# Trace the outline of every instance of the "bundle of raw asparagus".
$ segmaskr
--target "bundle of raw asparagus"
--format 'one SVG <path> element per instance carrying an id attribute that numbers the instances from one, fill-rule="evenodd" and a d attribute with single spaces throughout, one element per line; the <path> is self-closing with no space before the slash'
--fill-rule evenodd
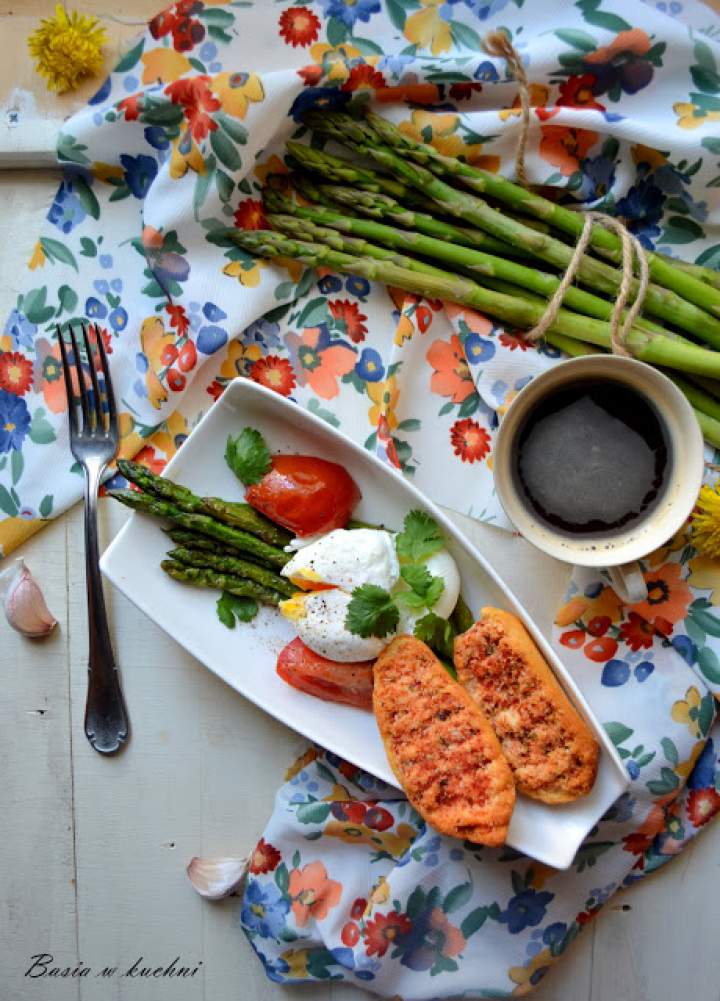
<path id="1" fill-rule="evenodd" d="M 358 275 L 427 297 L 468 305 L 514 328 L 531 329 L 539 322 L 573 255 L 573 245 L 583 229 L 582 215 L 513 183 L 411 139 L 384 118 L 371 113 L 361 119 L 337 112 L 310 112 L 305 121 L 314 134 L 314 146 L 290 141 L 287 155 L 293 189 L 303 197 L 300 202 L 287 187 L 287 176 L 270 178 L 263 193 L 270 230 L 230 230 L 227 235 L 242 248 L 258 256 L 295 258 L 311 266 L 324 266 L 338 272 Z M 624 343 L 635 357 L 664 369 L 690 399 L 707 441 L 720 448 L 720 273 L 712 269 L 677 261 L 658 253 L 648 253 L 650 282 L 641 312 Z M 545 335 L 548 342 L 572 355 L 611 349 L 611 314 L 622 279 L 620 238 L 599 224 L 593 226 L 588 252 L 582 257 L 577 274 L 578 286 L 568 288 L 557 316 Z M 316 148 L 329 138 L 360 155 L 361 162 L 345 160 Z"/>
<path id="2" fill-rule="evenodd" d="M 131 508 L 169 520 L 175 526 L 167 531 L 175 546 L 161 564 L 162 570 L 175 579 L 274 605 L 295 593 L 295 587 L 278 572 L 291 557 L 283 548 L 291 539 L 291 534 L 262 516 L 248 504 L 224 501 L 218 498 L 200 497 L 187 488 L 155 474 L 137 463 L 119 459 L 118 471 L 144 492 L 127 489 L 109 491 L 109 495 Z"/>

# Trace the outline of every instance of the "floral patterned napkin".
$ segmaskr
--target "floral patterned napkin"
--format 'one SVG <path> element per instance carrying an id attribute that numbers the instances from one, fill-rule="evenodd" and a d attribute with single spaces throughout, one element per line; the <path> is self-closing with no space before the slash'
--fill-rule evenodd
<path id="1" fill-rule="evenodd" d="M 720 47 L 711 12 L 697 2 L 644 4 L 638 0 L 564 0 L 552 7 L 517 0 L 313 0 L 267 3 L 180 0 L 153 20 L 88 105 L 67 123 L 57 143 L 64 176 L 31 259 L 27 282 L 0 337 L 0 556 L 11 550 L 79 498 L 82 483 L 71 457 L 55 327 L 83 317 L 98 324 L 110 357 L 120 412 L 121 452 L 160 470 L 231 378 L 247 376 L 293 399 L 363 443 L 441 503 L 507 528 L 492 487 L 492 447 L 499 416 L 528 379 L 561 357 L 468 310 L 395 294 L 364 280 L 253 260 L 219 235 L 226 225 L 264 226 L 259 190 L 268 173 L 283 170 L 282 151 L 307 109 L 368 100 L 399 122 L 406 133 L 511 176 L 520 113 L 516 87 L 500 62 L 483 56 L 479 39 L 491 26 L 509 29 L 530 75 L 533 110 L 528 166 L 531 183 L 565 188 L 577 201 L 623 215 L 643 244 L 715 267 L 720 261 L 717 208 L 720 102 Z M 328 754 L 311 751 L 280 790 L 274 815 L 252 858 L 242 913 L 243 927 L 273 980 L 346 978 L 381 994 L 417 998 L 525 993 L 615 890 L 664 864 L 719 810 L 713 691 L 720 692 L 718 564 L 699 556 L 682 532 L 645 562 L 649 596 L 642 604 L 624 609 L 602 576 L 577 573 L 557 621 L 557 648 L 607 728 L 633 780 L 630 789 L 589 836 L 569 872 L 556 873 L 508 851 L 492 851 L 442 838 L 424 826 L 400 794 Z"/>

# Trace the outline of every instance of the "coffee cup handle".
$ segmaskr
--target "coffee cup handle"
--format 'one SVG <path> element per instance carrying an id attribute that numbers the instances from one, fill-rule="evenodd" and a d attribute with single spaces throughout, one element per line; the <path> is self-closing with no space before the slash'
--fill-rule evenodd
<path id="1" fill-rule="evenodd" d="M 613 589 L 624 604 L 635 604 L 647 599 L 647 588 L 641 567 L 636 561 L 607 568 Z"/>

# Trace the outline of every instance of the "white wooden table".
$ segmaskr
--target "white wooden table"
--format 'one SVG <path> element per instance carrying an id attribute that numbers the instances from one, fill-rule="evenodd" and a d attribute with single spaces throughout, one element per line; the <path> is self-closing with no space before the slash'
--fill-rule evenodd
<path id="1" fill-rule="evenodd" d="M 347 986 L 310 987 L 303 993 L 268 982 L 237 925 L 237 899 L 210 905 L 195 895 L 184 873 L 192 855 L 245 855 L 262 831 L 287 765 L 307 742 L 230 691 L 115 592 L 107 593 L 112 631 L 133 726 L 130 746 L 117 758 L 105 759 L 93 752 L 83 734 L 87 647 L 81 511 L 77 508 L 25 545 L 21 553 L 43 583 L 48 602 L 61 625 L 46 642 L 24 641 L 0 619 L 0 1001 L 278 1001 L 303 996 L 318 1001 L 352 1001 L 370 996 Z M 540 1001 L 716 1001 L 720 996 L 720 950 L 717 943 L 720 882 L 720 824 L 715 824 L 679 859 L 629 893 L 619 895 L 577 941 L 534 996 Z M 2 323 L 27 275 L 24 268 L 58 178 L 52 171 L 26 173 L 0 172 L 0 315 Z M 566 568 L 493 529 L 458 518 L 547 631 L 568 577 Z M 107 966 L 126 970 L 141 956 L 144 965 L 167 966 L 177 955 L 196 975 L 182 979 L 99 978 L 93 975 Z M 92 967 L 93 976 L 57 979 L 25 977 L 33 955 L 50 954 L 58 967 Z M 107 544 L 126 516 L 117 505 L 101 504 L 101 534 Z M 0 31 L 4 40 L 12 6 L 0 1 Z M 47 13 L 52 4 L 31 0 L 26 13 Z M 124 13 L 149 9 L 146 0 L 127 1 Z"/>

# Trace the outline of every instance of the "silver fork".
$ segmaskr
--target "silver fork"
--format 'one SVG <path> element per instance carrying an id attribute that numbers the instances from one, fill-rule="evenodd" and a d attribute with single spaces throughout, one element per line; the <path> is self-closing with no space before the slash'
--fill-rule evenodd
<path id="1" fill-rule="evenodd" d="M 116 454 L 119 439 L 117 414 L 107 359 L 102 338 L 95 326 L 94 341 L 103 372 L 103 395 L 100 390 L 95 360 L 86 324 L 82 322 L 81 329 L 92 393 L 89 390 L 75 332 L 70 324 L 68 328 L 80 400 L 80 415 L 72 384 L 72 371 L 64 335 L 58 325 L 57 334 L 60 347 L 68 406 L 71 452 L 83 469 L 85 478 L 85 532 L 86 578 L 89 630 L 88 688 L 84 723 L 86 736 L 95 750 L 103 754 L 111 754 L 119 750 L 129 734 L 128 716 L 110 639 L 100 574 L 97 523 L 97 497 L 103 471 Z"/>

